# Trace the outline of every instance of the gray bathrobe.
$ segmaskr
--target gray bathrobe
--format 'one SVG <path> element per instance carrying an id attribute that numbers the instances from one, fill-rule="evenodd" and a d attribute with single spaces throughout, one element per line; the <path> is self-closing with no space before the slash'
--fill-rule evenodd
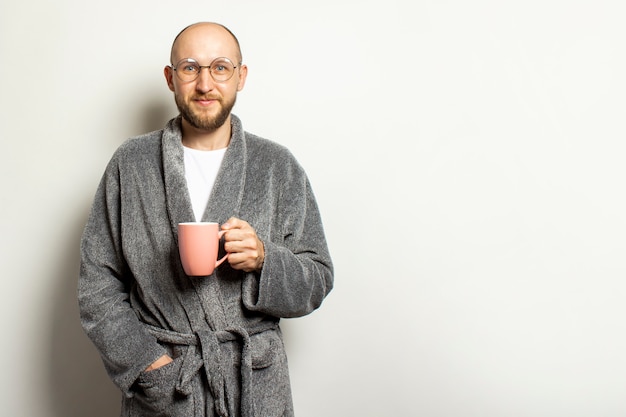
<path id="1" fill-rule="evenodd" d="M 101 354 L 107 372 L 123 393 L 122 416 L 170 417 L 213 416 L 271 417 L 293 415 L 286 357 L 278 318 L 303 316 L 318 308 L 333 286 L 333 270 L 318 209 L 308 180 L 302 168 L 284 147 L 243 131 L 240 120 L 233 114 L 231 139 L 202 220 L 223 223 L 232 216 L 246 220 L 254 227 L 265 246 L 265 260 L 261 273 L 249 273 L 233 270 L 226 261 L 209 277 L 189 277 L 183 272 L 177 249 L 177 223 L 195 221 L 184 175 L 180 117 L 171 120 L 164 129 L 128 140 L 114 154 L 101 181 L 81 243 L 81 263 L 78 293 L 82 326 Z M 143 372 L 151 363 L 164 354 L 172 355 L 174 362 L 154 371 Z"/>

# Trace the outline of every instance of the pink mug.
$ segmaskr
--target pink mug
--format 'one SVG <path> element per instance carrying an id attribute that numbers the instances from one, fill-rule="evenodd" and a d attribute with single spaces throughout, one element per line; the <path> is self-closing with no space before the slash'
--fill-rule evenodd
<path id="1" fill-rule="evenodd" d="M 219 242 L 225 231 L 219 231 L 219 223 L 207 222 L 178 223 L 178 235 L 179 253 L 185 273 L 190 276 L 206 276 L 211 275 L 216 268 L 227 259 L 228 254 L 217 261 Z"/>

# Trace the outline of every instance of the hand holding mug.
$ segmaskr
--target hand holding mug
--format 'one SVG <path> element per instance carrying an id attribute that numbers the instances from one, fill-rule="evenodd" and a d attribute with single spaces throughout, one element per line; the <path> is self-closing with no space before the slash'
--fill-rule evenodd
<path id="1" fill-rule="evenodd" d="M 260 271 L 263 265 L 265 256 L 264 246 L 253 227 L 245 221 L 234 217 L 232 217 L 225 223 L 221 227 L 225 242 L 224 247 L 227 253 L 229 263 L 233 269 L 240 270 L 247 272 Z"/>

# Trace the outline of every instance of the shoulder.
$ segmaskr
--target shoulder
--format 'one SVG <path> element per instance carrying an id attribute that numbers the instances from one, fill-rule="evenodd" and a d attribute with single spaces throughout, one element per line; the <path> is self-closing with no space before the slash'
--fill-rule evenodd
<path id="1" fill-rule="evenodd" d="M 140 169 L 147 166 L 158 167 L 161 160 L 161 144 L 162 130 L 159 130 L 126 139 L 115 151 L 111 157 L 106 167 L 104 175 L 108 177 L 117 177 L 126 171 Z"/>
<path id="2" fill-rule="evenodd" d="M 231 143 L 237 151 L 235 152 L 243 151 L 249 160 L 262 160 L 268 163 L 273 162 L 295 162 L 295 159 L 289 150 L 284 146 L 276 142 L 259 136 L 244 130 L 242 122 L 235 114 L 231 115 L 232 137 L 235 142 Z M 244 143 L 243 148 L 239 148 L 240 144 L 240 140 Z"/>
<path id="3" fill-rule="evenodd" d="M 307 175 L 303 168 L 289 149 L 285 146 L 275 142 L 246 132 L 247 164 L 247 168 L 255 177 L 259 181 L 264 180 L 273 181 L 280 185 L 284 190 L 288 189 L 294 186 L 298 188 L 308 182 Z M 260 176 L 259 173 L 265 173 Z"/>
<path id="4" fill-rule="evenodd" d="M 127 139 L 118 147 L 113 156 L 112 160 L 125 161 L 150 158 L 151 156 L 155 157 L 159 157 L 161 152 L 161 138 L 164 130 L 157 130 Z"/>
<path id="5" fill-rule="evenodd" d="M 246 145 L 249 157 L 265 159 L 269 162 L 278 162 L 282 164 L 298 164 L 296 159 L 290 150 L 285 146 L 269 139 L 264 138 L 245 131 Z"/>

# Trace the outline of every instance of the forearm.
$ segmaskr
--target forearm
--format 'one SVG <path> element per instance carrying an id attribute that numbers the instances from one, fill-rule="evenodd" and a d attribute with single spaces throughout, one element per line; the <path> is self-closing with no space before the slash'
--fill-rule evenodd
<path id="1" fill-rule="evenodd" d="M 81 323 L 87 335 L 99 351 L 106 369 L 113 382 L 124 392 L 128 394 L 138 375 L 158 358 L 166 353 L 165 349 L 157 343 L 156 338 L 147 332 L 144 324 L 140 322 L 135 311 L 130 307 L 128 294 L 124 292 L 122 284 L 115 284 L 116 278 L 104 278 L 101 274 L 97 279 L 95 274 L 86 274 L 91 269 L 83 265 L 81 269 L 81 276 L 79 280 L 78 295 Z"/>
<path id="2" fill-rule="evenodd" d="M 127 280 L 130 274 L 123 256 L 120 239 L 114 228 L 118 224 L 117 209 L 109 204 L 106 210 L 98 210 L 99 205 L 95 204 L 81 241 L 81 261 L 78 285 L 78 299 L 81 325 L 100 353 L 106 369 L 114 383 L 127 394 L 138 375 L 159 357 L 166 353 L 140 321 L 130 302 L 131 286 Z M 102 186 L 96 201 L 105 201 Z"/>
<path id="3" fill-rule="evenodd" d="M 278 317 L 297 317 L 307 315 L 319 307 L 333 287 L 333 268 L 330 258 L 327 253 L 309 253 L 295 254 L 286 248 L 269 242 L 265 244 L 265 259 L 261 272 L 256 274 L 248 274 L 244 282 L 244 302 L 249 309 Z"/>

